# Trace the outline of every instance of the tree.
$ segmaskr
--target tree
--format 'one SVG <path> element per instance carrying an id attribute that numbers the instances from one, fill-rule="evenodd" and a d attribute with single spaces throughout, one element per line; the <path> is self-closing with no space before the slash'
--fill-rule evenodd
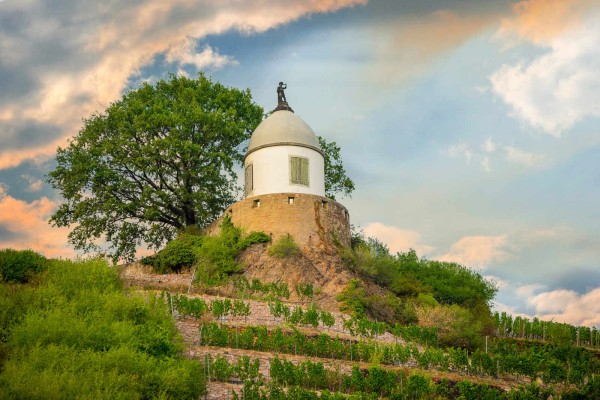
<path id="1" fill-rule="evenodd" d="M 354 182 L 347 176 L 340 154 L 341 148 L 334 142 L 328 143 L 326 140 L 319 136 L 318 138 L 321 149 L 323 151 L 325 164 L 325 195 L 335 201 L 335 194 L 339 193 L 343 196 L 350 196 L 355 188 Z"/>
<path id="2" fill-rule="evenodd" d="M 51 217 L 50 222 L 57 227 L 76 225 L 68 237 L 77 250 L 100 250 L 98 243 L 104 240 L 113 259 L 133 259 L 135 248 L 143 242 L 157 248 L 165 241 L 172 239 L 177 231 L 192 225 L 203 227 L 220 215 L 223 209 L 234 201 L 237 190 L 234 165 L 243 160 L 242 143 L 247 140 L 263 116 L 263 108 L 253 103 L 250 91 L 226 87 L 200 74 L 196 80 L 171 75 L 168 80 L 161 80 L 154 85 L 145 84 L 125 94 L 122 99 L 110 105 L 104 113 L 93 115 L 84 121 L 84 126 L 66 148 L 59 148 L 57 152 L 57 167 L 49 173 L 48 180 L 66 201 Z"/>

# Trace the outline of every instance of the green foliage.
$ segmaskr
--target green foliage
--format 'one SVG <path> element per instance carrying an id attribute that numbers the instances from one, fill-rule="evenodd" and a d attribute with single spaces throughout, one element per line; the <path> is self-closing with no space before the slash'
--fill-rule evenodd
<path id="1" fill-rule="evenodd" d="M 270 300 L 275 298 L 284 298 L 289 299 L 290 295 L 289 288 L 285 282 L 274 282 L 262 283 L 259 279 L 254 279 L 250 283 L 246 277 L 242 275 L 234 276 L 232 280 L 234 289 L 244 295 L 250 295 L 259 294 L 265 296 Z"/>
<path id="2" fill-rule="evenodd" d="M 39 273 L 47 268 L 47 262 L 46 258 L 35 252 L 30 250 L 25 250 L 21 251 L 9 249 L 0 250 L 0 281 L 19 283 L 26 283 L 35 273 Z"/>
<path id="3" fill-rule="evenodd" d="M 239 332 L 233 327 L 211 323 L 201 325 L 200 344 L 225 347 L 236 347 L 251 350 L 322 357 L 344 360 L 360 361 L 388 365 L 418 364 L 421 368 L 445 371 L 453 370 L 458 372 L 487 377 L 496 377 L 500 375 L 527 376 L 531 379 L 549 377 L 547 383 L 569 383 L 582 386 L 586 380 L 591 383 L 594 376 L 600 372 L 600 363 L 591 352 L 573 348 L 557 348 L 549 345 L 521 348 L 505 340 L 489 342 L 489 352 L 479 350 L 471 351 L 452 347 L 444 349 L 429 347 L 421 349 L 412 344 L 390 343 L 382 343 L 369 340 L 354 341 L 335 338 L 322 334 L 315 336 L 296 331 L 286 334 L 279 328 L 270 331 L 264 326 L 248 326 Z M 566 376 L 558 365 L 569 365 Z M 597 382 L 589 387 L 590 391 L 597 390 Z M 357 384 L 357 390 L 367 390 Z M 471 388 L 465 387 L 464 391 L 471 393 Z M 487 388 L 477 388 L 483 392 L 487 392 Z M 420 342 L 427 341 L 422 336 Z M 426 393 L 421 388 L 418 393 Z"/>
<path id="4" fill-rule="evenodd" d="M 309 283 L 305 284 L 296 284 L 295 289 L 298 296 L 305 299 L 309 299 L 313 297 L 315 291 L 314 288 L 313 284 Z"/>
<path id="5" fill-rule="evenodd" d="M 202 237 L 183 234 L 175 239 L 167 243 L 166 247 L 149 260 L 148 258 L 142 259 L 142 263 L 150 263 L 156 273 L 167 273 L 174 272 L 178 273 L 184 268 L 192 267 L 197 261 L 197 249 L 202 246 L 203 241 Z"/>
<path id="6" fill-rule="evenodd" d="M 338 298 L 341 303 L 339 309 L 361 317 L 368 317 L 392 324 L 400 323 L 405 324 L 423 323 L 418 314 L 418 309 L 445 306 L 459 307 L 465 311 L 460 313 L 461 319 L 453 322 L 454 329 L 448 325 L 423 325 L 440 329 L 440 344 L 448 346 L 463 346 L 473 348 L 477 346 L 483 335 L 493 333 L 495 324 L 488 306 L 498 290 L 494 284 L 485 280 L 480 274 L 456 263 L 441 262 L 418 258 L 414 250 L 392 255 L 386 245 L 376 239 L 366 238 L 361 232 L 354 237 L 352 249 L 340 249 L 342 257 L 348 266 L 363 278 L 387 289 L 387 293 L 372 290 L 358 280 L 351 282 Z"/>
<path id="7" fill-rule="evenodd" d="M 348 196 L 350 197 L 355 188 L 354 182 L 347 176 L 343 165 L 339 146 L 334 142 L 329 143 L 323 138 L 319 136 L 318 138 L 320 147 L 324 155 L 325 169 L 325 193 L 327 197 L 335 200 L 335 194 L 338 193 L 342 195 L 342 197 Z"/>
<path id="8" fill-rule="evenodd" d="M 249 234 L 243 238 L 239 245 L 240 249 L 244 249 L 248 247 L 253 244 L 263 243 L 267 243 L 271 240 L 270 236 L 263 232 L 254 232 L 254 231 Z"/>
<path id="9" fill-rule="evenodd" d="M 178 295 L 172 296 L 169 294 L 169 299 L 172 303 L 174 308 L 178 311 L 180 315 L 185 317 L 187 316 L 195 318 L 200 318 L 204 315 L 209 311 L 209 307 L 203 299 L 199 298 L 189 298 L 184 295 Z"/>
<path id="10" fill-rule="evenodd" d="M 281 258 L 293 257 L 300 254 L 300 249 L 298 245 L 290 234 L 287 234 L 278 239 L 269 249 L 269 254 L 274 257 Z"/>
<path id="11" fill-rule="evenodd" d="M 52 261 L 37 287 L 20 293 L 2 290 L 13 299 L 12 305 L 24 311 L 24 306 L 18 303 L 28 299 L 27 313 L 19 318 L 5 318 L 3 324 L 8 320 L 10 325 L 6 346 L 9 356 L 0 373 L 0 398 L 93 398 L 102 399 L 125 398 L 153 398 L 159 395 L 163 398 L 196 399 L 204 392 L 200 364 L 180 357 L 183 348 L 172 320 L 166 312 L 162 299 L 154 297 L 146 298 L 129 293 L 124 293 L 116 271 L 101 260 L 90 260 L 85 262 Z"/>
<path id="12" fill-rule="evenodd" d="M 354 316 L 347 320 L 344 320 L 343 324 L 344 328 L 348 330 L 353 335 L 357 334 L 366 337 L 374 337 L 381 334 L 385 333 L 388 329 L 387 323 L 381 322 L 377 322 L 371 321 L 365 318 L 361 318 L 356 316 Z"/>
<path id="13" fill-rule="evenodd" d="M 136 247 L 143 242 L 158 248 L 161 244 L 172 239 L 178 231 L 192 225 L 202 228 L 219 216 L 223 209 L 235 200 L 236 182 L 235 164 L 242 161 L 242 143 L 247 140 L 264 115 L 262 108 L 253 103 L 250 92 L 226 87 L 200 74 L 197 79 L 171 75 L 168 80 L 160 80 L 153 86 L 147 83 L 126 93 L 122 99 L 111 104 L 104 113 L 92 115 L 84 121 L 84 126 L 68 146 L 57 150 L 57 167 L 49 173 L 48 180 L 66 201 L 52 216 L 51 221 L 55 226 L 75 226 L 69 236 L 70 242 L 78 249 L 89 251 L 98 250 L 103 239 L 109 244 L 108 251 L 116 261 L 121 258 L 132 260 Z"/>
<path id="14" fill-rule="evenodd" d="M 252 232 L 248 236 L 244 236 L 240 228 L 233 225 L 229 216 L 226 215 L 220 227 L 220 234 L 217 236 L 207 236 L 203 238 L 201 246 L 197 247 L 195 252 L 198 263 L 198 267 L 196 275 L 196 280 L 210 286 L 221 285 L 227 283 L 231 275 L 242 271 L 242 266 L 235 260 L 242 250 L 255 243 L 263 243 L 269 240 L 268 236 L 262 232 Z"/>

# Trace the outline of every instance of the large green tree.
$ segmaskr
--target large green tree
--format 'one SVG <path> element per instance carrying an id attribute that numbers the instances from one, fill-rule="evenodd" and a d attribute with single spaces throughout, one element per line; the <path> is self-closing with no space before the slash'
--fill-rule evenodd
<path id="1" fill-rule="evenodd" d="M 66 148 L 59 148 L 57 154 L 58 167 L 49 173 L 48 180 L 66 201 L 52 216 L 50 222 L 56 226 L 75 226 L 68 238 L 76 249 L 87 251 L 100 250 L 103 242 L 107 244 L 106 251 L 116 260 L 121 258 L 132 260 L 136 247 L 144 242 L 156 247 L 173 237 L 176 231 L 191 225 L 203 226 L 217 217 L 225 207 L 235 200 L 236 182 L 235 164 L 242 161 L 243 145 L 263 117 L 263 109 L 252 101 L 250 91 L 226 87 L 200 74 L 196 80 L 172 75 L 168 80 L 161 80 L 154 85 L 146 84 L 125 94 L 122 99 L 110 105 L 106 111 L 84 120 L 84 126 Z"/>

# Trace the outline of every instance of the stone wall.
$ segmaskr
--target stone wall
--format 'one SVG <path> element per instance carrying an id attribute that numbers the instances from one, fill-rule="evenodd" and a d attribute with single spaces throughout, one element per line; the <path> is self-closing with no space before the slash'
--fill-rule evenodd
<path id="1" fill-rule="evenodd" d="M 229 215 L 233 224 L 243 228 L 246 232 L 255 231 L 262 231 L 271 236 L 275 240 L 289 233 L 302 248 L 324 247 L 336 241 L 345 246 L 350 246 L 350 232 L 349 215 L 347 209 L 339 203 L 328 198 L 315 195 L 292 193 L 277 193 L 251 197 L 238 202 L 229 207 L 221 217 L 207 228 L 207 234 L 217 234 L 224 215 Z"/>

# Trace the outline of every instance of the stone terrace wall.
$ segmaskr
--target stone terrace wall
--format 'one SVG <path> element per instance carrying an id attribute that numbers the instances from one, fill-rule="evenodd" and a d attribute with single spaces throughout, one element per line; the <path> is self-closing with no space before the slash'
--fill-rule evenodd
<path id="1" fill-rule="evenodd" d="M 217 234 L 224 215 L 229 215 L 234 225 L 244 228 L 247 232 L 254 231 L 262 231 L 272 236 L 273 241 L 289 233 L 300 246 L 305 248 L 324 247 L 330 242 L 336 240 L 345 246 L 350 246 L 350 232 L 349 215 L 347 209 L 339 203 L 330 199 L 315 195 L 292 193 L 278 193 L 251 197 L 238 202 L 229 207 L 222 216 L 207 228 L 206 234 Z"/>

